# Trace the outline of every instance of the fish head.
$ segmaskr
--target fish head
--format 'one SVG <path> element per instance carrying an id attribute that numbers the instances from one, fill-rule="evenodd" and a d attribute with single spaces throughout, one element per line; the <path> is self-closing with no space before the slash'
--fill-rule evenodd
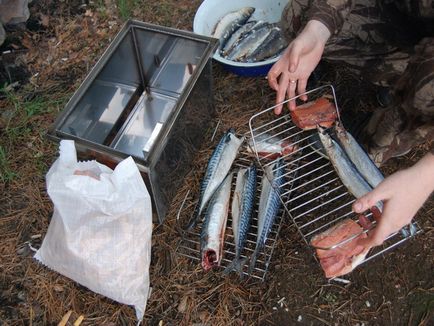
<path id="1" fill-rule="evenodd" d="M 349 140 L 348 133 L 344 127 L 341 122 L 337 121 L 335 125 L 335 129 L 337 134 L 341 137 L 346 138 L 344 139 Z"/>
<path id="2" fill-rule="evenodd" d="M 205 249 L 202 256 L 202 262 L 201 264 L 204 270 L 207 271 L 219 265 L 219 253 L 212 249 Z"/>
<path id="3" fill-rule="evenodd" d="M 329 134 L 326 133 L 326 129 L 318 125 L 317 128 L 319 137 L 324 147 L 331 147 L 333 146 L 332 141 L 332 139 Z"/>
<path id="4" fill-rule="evenodd" d="M 246 7 L 242 9 L 243 13 L 244 14 L 248 16 L 250 16 L 254 13 L 255 9 L 254 7 Z"/>
<path id="5" fill-rule="evenodd" d="M 235 132 L 235 129 L 231 127 L 231 128 L 228 129 L 226 133 L 229 135 L 229 134 L 233 134 L 234 136 Z"/>

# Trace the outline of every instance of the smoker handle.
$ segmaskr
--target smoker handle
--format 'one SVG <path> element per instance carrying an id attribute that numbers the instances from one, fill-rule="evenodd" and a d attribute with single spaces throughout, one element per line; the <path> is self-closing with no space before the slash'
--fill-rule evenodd
<path id="1" fill-rule="evenodd" d="M 152 132 L 150 137 L 146 143 L 142 150 L 145 153 L 151 152 L 150 151 L 154 144 L 156 139 L 162 128 L 163 124 L 164 123 L 158 122 L 155 126 Z"/>

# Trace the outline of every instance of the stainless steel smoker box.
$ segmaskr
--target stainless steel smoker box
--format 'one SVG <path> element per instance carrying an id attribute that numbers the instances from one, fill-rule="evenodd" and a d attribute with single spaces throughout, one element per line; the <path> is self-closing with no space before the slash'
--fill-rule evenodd
<path id="1" fill-rule="evenodd" d="M 211 58 L 217 46 L 217 40 L 188 32 L 130 20 L 124 26 L 67 104 L 48 132 L 48 137 L 53 140 L 74 139 L 80 159 L 95 159 L 113 168 L 118 162 L 131 155 L 139 168 L 152 197 L 154 210 L 154 221 L 162 222 L 173 198 L 185 175 L 189 170 L 193 156 L 200 146 L 214 114 L 212 83 Z"/>

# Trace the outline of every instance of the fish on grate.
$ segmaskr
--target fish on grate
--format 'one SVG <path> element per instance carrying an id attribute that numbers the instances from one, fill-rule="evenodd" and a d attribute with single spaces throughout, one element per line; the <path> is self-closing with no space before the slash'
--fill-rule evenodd
<path id="1" fill-rule="evenodd" d="M 270 231 L 281 205 L 280 195 L 281 187 L 285 182 L 284 174 L 285 176 L 284 161 L 280 157 L 274 164 L 265 167 L 264 176 L 262 179 L 261 191 L 259 204 L 258 217 L 258 225 L 256 246 L 251 258 L 249 268 L 249 273 L 251 273 L 255 266 L 257 258 L 264 246 Z"/>
<path id="2" fill-rule="evenodd" d="M 341 123 L 337 123 L 335 128 L 337 137 L 339 141 L 349 158 L 355 166 L 360 173 L 373 189 L 381 182 L 385 179 L 381 172 L 377 167 L 372 161 L 367 154 L 349 132 L 345 129 Z"/>
<path id="3" fill-rule="evenodd" d="M 231 264 L 225 269 L 225 273 L 228 273 L 234 270 L 242 273 L 242 268 L 246 261 L 246 258 L 242 259 L 240 257 L 244 247 L 248 231 L 250 227 L 256 191 L 257 177 L 257 170 L 256 166 L 253 162 L 248 168 L 243 168 L 238 171 L 237 176 L 236 185 L 233 197 L 231 213 L 232 213 L 232 227 L 235 243 L 235 257 Z"/>
<path id="4" fill-rule="evenodd" d="M 207 210 L 201 233 L 201 248 L 202 266 L 205 271 L 220 265 L 222 257 L 224 241 L 226 227 L 228 214 L 233 173 L 228 174 L 213 196 Z"/>
<path id="5" fill-rule="evenodd" d="M 235 131 L 233 129 L 229 129 L 223 136 L 214 150 L 208 163 L 204 178 L 201 183 L 199 200 L 192 218 L 187 227 L 187 230 L 191 230 L 196 224 L 204 208 L 216 190 L 227 175 L 238 153 L 240 147 L 244 140 L 244 137 L 239 138 L 235 135 Z"/>

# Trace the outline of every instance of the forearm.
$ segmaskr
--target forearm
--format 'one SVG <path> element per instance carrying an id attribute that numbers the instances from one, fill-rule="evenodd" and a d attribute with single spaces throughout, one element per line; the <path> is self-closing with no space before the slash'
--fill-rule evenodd
<path id="1" fill-rule="evenodd" d="M 308 11 L 307 15 L 309 21 L 314 20 L 321 22 L 329 31 L 331 35 L 337 34 L 341 29 L 347 16 L 348 16 L 353 6 L 353 1 L 351 0 L 332 1 L 318 0 L 314 0 L 311 6 Z"/>
<path id="2" fill-rule="evenodd" d="M 331 34 L 329 30 L 326 25 L 325 25 L 321 22 L 317 20 L 309 20 L 302 32 L 302 34 L 305 33 L 314 37 L 315 37 L 316 41 L 317 42 L 323 44 L 321 45 L 325 45 Z"/>
<path id="3" fill-rule="evenodd" d="M 428 153 L 412 167 L 416 174 L 416 178 L 421 182 L 420 186 L 422 189 L 426 189 L 427 195 L 428 197 L 434 190 L 434 153 L 432 152 Z"/>

